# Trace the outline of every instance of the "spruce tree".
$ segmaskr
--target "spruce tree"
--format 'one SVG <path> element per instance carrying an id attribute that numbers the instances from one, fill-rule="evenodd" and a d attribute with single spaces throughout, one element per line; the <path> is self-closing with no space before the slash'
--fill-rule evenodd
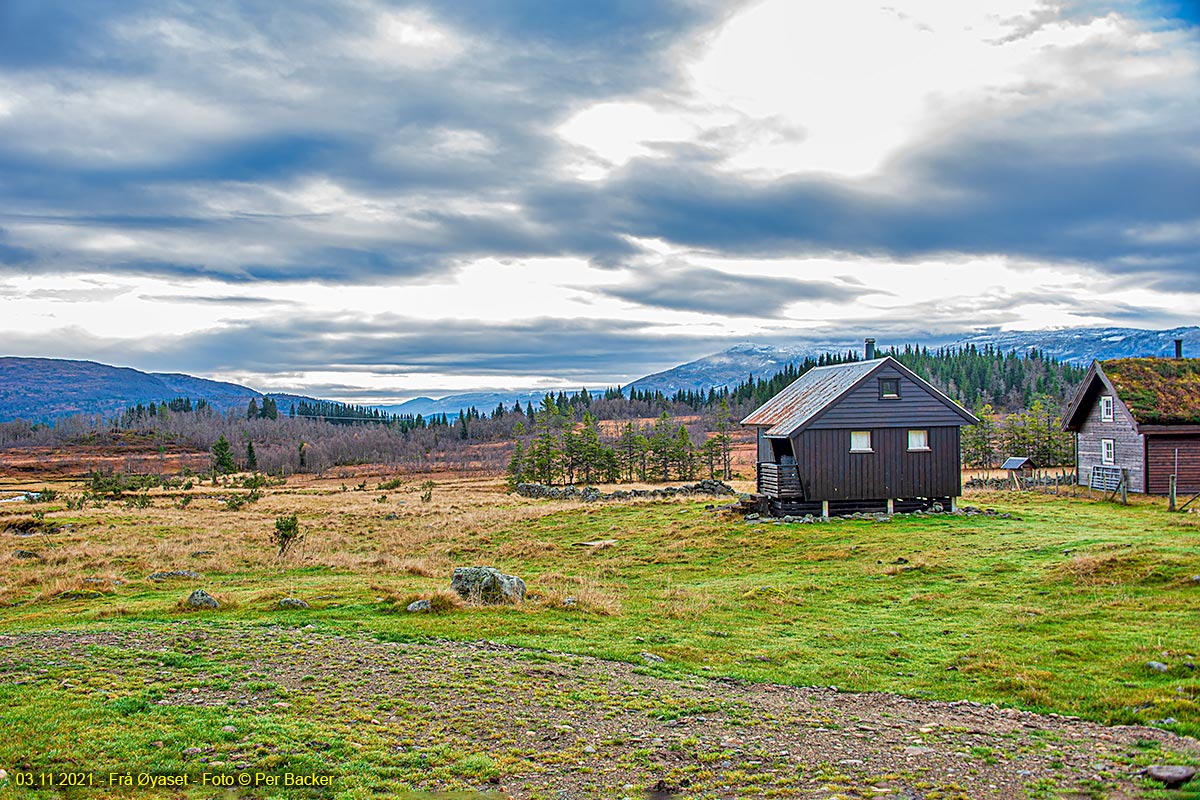
<path id="1" fill-rule="evenodd" d="M 231 446 L 226 437 L 222 434 L 214 444 L 211 450 L 214 472 L 224 475 L 232 473 L 236 471 L 236 466 L 232 457 Z"/>

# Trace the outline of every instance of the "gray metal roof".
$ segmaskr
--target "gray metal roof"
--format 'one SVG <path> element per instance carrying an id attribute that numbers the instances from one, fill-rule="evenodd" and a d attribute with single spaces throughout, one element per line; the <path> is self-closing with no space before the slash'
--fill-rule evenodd
<path id="1" fill-rule="evenodd" d="M 832 402 L 886 362 L 894 361 L 889 357 L 869 361 L 855 362 L 814 368 L 803 374 L 795 381 L 742 421 L 743 425 L 764 427 L 770 426 L 764 435 L 786 437 L 803 426 Z"/>
<path id="2" fill-rule="evenodd" d="M 1012 469 L 1020 469 L 1026 466 L 1034 466 L 1032 461 L 1027 457 L 1010 457 L 1001 465 L 1001 469 L 1011 470 Z"/>

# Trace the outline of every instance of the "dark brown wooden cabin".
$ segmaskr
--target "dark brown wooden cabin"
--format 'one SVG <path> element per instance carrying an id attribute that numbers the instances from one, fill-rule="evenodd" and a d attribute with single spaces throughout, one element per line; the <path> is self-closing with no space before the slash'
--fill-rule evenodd
<path id="1" fill-rule="evenodd" d="M 1200 358 L 1125 358 L 1092 363 L 1065 414 L 1062 429 L 1076 433 L 1076 466 L 1081 484 L 1112 492 L 1124 479 L 1126 491 L 1163 495 L 1169 492 L 1171 475 L 1177 475 L 1177 491 L 1200 492 Z"/>
<path id="2" fill-rule="evenodd" d="M 903 511 L 927 508 L 938 502 L 949 509 L 961 492 L 960 426 L 977 422 L 975 417 L 892 357 L 811 369 L 741 422 L 758 430 L 757 486 L 773 514 L 836 514 L 858 510 Z"/>

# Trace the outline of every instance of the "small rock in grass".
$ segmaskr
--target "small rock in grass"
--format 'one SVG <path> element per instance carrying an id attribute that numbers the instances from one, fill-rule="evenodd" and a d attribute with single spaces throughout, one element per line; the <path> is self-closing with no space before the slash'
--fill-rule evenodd
<path id="1" fill-rule="evenodd" d="M 932 752 L 931 748 L 919 746 L 910 746 L 905 748 L 904 753 L 906 757 L 925 755 Z"/>
<path id="2" fill-rule="evenodd" d="M 589 744 L 583 748 L 583 752 L 589 754 L 594 754 L 597 752 L 595 747 Z"/>
<path id="3" fill-rule="evenodd" d="M 228 733 L 235 733 L 237 730 L 236 726 L 232 725 L 226 725 L 222 727 L 222 731 Z"/>
<path id="4" fill-rule="evenodd" d="M 1191 781 L 1197 772 L 1197 768 L 1188 766 L 1170 765 L 1151 765 L 1144 771 L 1147 776 L 1161 783 L 1168 789 L 1174 789 L 1179 788 Z"/>
<path id="5" fill-rule="evenodd" d="M 22 549 L 18 549 L 13 552 L 13 557 L 19 559 L 33 559 L 42 560 L 42 556 L 34 551 Z"/>
<path id="6" fill-rule="evenodd" d="M 406 611 L 411 613 L 430 612 L 432 608 L 430 600 L 426 599 L 418 599 L 407 606 Z"/>
<path id="7" fill-rule="evenodd" d="M 290 597 L 286 597 L 278 600 L 278 606 L 282 609 L 307 609 L 310 607 L 308 603 L 302 599 Z"/>
<path id="8" fill-rule="evenodd" d="M 218 608 L 220 604 L 216 599 L 202 589 L 195 589 L 188 598 L 186 602 L 188 606 L 195 608 Z"/>
<path id="9" fill-rule="evenodd" d="M 575 607 L 578 603 L 577 599 L 573 597 L 567 597 L 562 600 L 562 605 L 565 607 Z"/>
<path id="10" fill-rule="evenodd" d="M 1168 672 L 1168 665 L 1164 663 L 1156 661 L 1148 661 L 1145 666 L 1149 669 L 1156 672 L 1163 673 Z"/>
<path id="11" fill-rule="evenodd" d="M 147 577 L 149 580 L 158 581 L 173 579 L 197 579 L 203 576 L 191 570 L 174 570 L 172 571 L 162 571 L 153 573 Z"/>
<path id="12" fill-rule="evenodd" d="M 665 659 L 655 654 L 647 652 L 640 652 L 640 657 L 649 663 L 665 663 Z"/>

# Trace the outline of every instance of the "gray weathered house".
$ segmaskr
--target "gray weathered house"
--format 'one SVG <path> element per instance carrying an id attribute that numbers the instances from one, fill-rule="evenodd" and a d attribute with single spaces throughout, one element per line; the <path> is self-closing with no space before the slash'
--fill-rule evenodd
<path id="1" fill-rule="evenodd" d="M 1076 433 L 1076 466 L 1081 484 L 1114 491 L 1124 479 L 1126 491 L 1164 495 L 1169 491 L 1171 476 L 1176 474 L 1178 490 L 1200 491 L 1200 359 L 1133 358 L 1093 361 L 1064 416 L 1062 429 Z"/>
<path id="2" fill-rule="evenodd" d="M 811 369 L 741 422 L 757 429 L 757 486 L 774 514 L 835 513 L 862 510 L 911 510 L 939 503 L 948 508 L 961 493 L 960 426 L 977 423 L 975 417 L 892 357 L 873 358 L 873 342 L 868 341 L 868 360 Z"/>

